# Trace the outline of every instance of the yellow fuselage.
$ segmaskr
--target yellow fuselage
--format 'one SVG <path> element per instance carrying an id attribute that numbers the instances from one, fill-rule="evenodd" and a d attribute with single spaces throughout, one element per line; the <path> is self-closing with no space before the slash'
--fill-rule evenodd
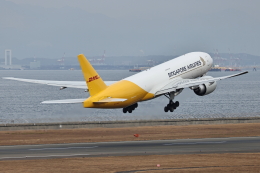
<path id="1" fill-rule="evenodd" d="M 137 85 L 129 81 L 125 80 L 122 80 L 109 86 L 104 90 L 90 97 L 83 102 L 83 107 L 88 108 L 123 108 L 131 105 L 135 103 L 140 101 L 144 101 L 150 99 L 154 97 L 154 94 L 149 93 Z M 127 100 L 123 102 L 117 102 L 97 103 L 92 103 L 107 98 L 122 98 L 122 95 Z"/>

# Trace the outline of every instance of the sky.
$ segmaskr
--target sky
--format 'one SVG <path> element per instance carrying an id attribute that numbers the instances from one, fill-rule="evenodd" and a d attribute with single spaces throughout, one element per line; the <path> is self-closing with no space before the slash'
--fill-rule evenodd
<path id="1" fill-rule="evenodd" d="M 64 53 L 70 57 L 75 57 L 82 52 L 87 56 L 101 56 L 106 49 L 106 56 L 134 56 L 157 55 L 179 55 L 194 51 L 201 51 L 211 53 L 217 50 L 220 52 L 245 53 L 256 55 L 260 55 L 259 43 L 260 37 L 260 14 L 259 10 L 260 0 L 217 0 L 145 0 L 72 0 L 0 0 L 0 49 L 4 58 L 4 49 L 11 49 L 13 56 L 20 59 L 31 57 L 58 58 L 62 57 Z"/>

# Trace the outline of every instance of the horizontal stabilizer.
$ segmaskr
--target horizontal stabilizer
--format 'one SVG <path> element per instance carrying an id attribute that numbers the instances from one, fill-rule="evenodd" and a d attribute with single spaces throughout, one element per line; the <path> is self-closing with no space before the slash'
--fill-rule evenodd
<path id="1" fill-rule="evenodd" d="M 115 102 L 123 102 L 127 100 L 128 99 L 118 98 L 107 98 L 103 99 L 92 103 L 102 103 Z"/>
<path id="2" fill-rule="evenodd" d="M 85 101 L 86 99 L 87 98 L 83 99 L 72 99 L 58 100 L 51 100 L 42 102 L 42 104 L 55 104 L 70 103 L 81 103 Z"/>

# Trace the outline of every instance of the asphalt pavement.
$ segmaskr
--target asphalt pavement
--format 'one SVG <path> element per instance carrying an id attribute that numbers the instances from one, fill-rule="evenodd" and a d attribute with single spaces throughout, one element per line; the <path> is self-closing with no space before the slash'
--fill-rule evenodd
<path id="1" fill-rule="evenodd" d="M 58 158 L 79 157 L 94 157 L 117 156 L 144 155 L 156 155 L 179 154 L 198 154 L 221 153 L 253 153 L 260 152 L 260 137 L 235 137 L 233 138 L 215 138 L 193 139 L 162 140 L 144 141 L 136 141 L 114 142 L 85 143 L 54 144 L 36 145 L 26 145 L 4 146 L 0 146 L 0 160 L 34 159 Z"/>

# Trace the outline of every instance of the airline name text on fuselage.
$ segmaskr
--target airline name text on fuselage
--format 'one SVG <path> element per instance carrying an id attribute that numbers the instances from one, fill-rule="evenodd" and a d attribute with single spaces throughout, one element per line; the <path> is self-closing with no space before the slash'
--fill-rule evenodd
<path id="1" fill-rule="evenodd" d="M 197 61 L 193 63 L 186 66 L 184 66 L 178 69 L 168 73 L 168 76 L 171 77 L 182 73 L 193 68 L 201 65 L 201 61 L 199 61 L 201 60 Z"/>

